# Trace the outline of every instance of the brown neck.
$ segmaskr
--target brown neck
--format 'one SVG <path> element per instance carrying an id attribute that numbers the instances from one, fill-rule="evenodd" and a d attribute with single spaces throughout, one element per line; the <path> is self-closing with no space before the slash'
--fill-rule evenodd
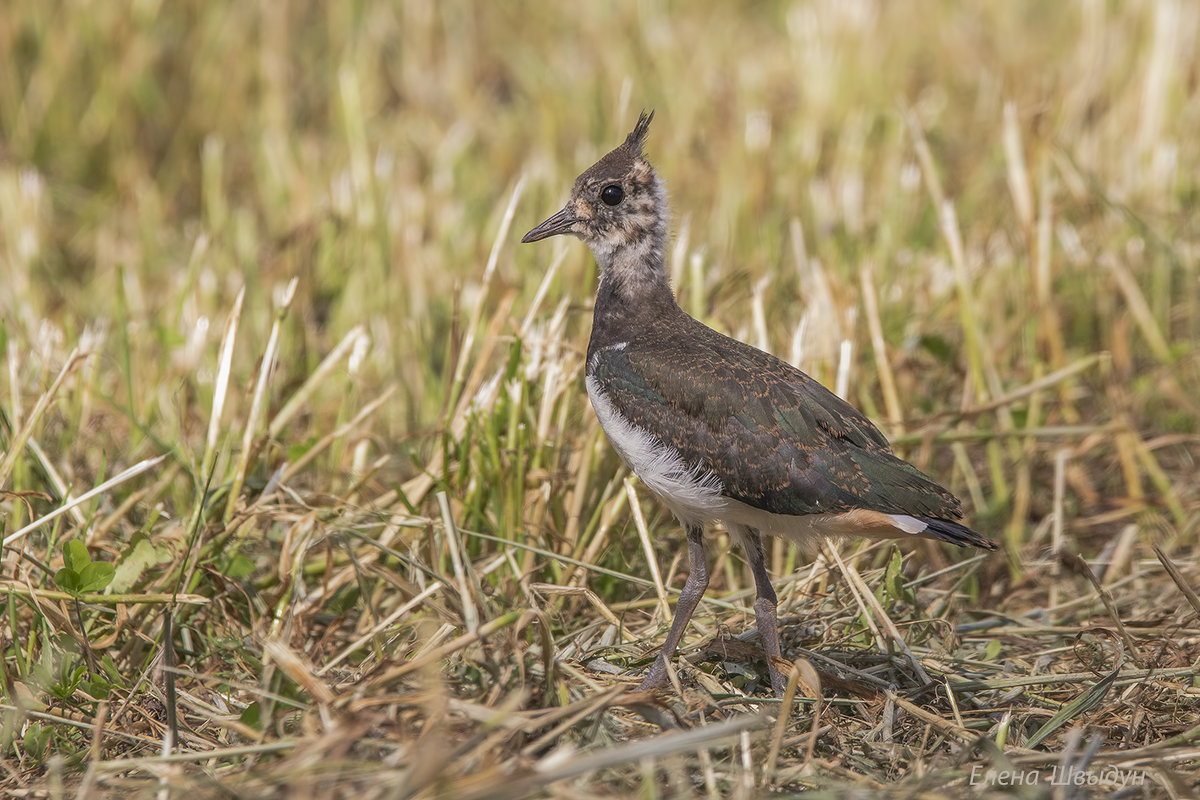
<path id="1" fill-rule="evenodd" d="M 682 312 L 675 300 L 665 266 L 661 259 L 637 259 L 627 262 L 620 253 L 605 269 L 603 264 L 594 312 L 591 349 L 636 338 L 640 332 Z"/>
<path id="2" fill-rule="evenodd" d="M 600 280 L 594 316 L 593 344 L 598 336 L 610 344 L 628 340 L 657 322 L 681 313 L 671 289 L 666 262 L 669 222 L 669 214 L 664 184 L 646 164 L 639 180 L 650 189 L 639 194 L 640 200 L 625 213 L 622 224 L 611 229 L 607 235 L 586 240 L 600 268 Z"/>

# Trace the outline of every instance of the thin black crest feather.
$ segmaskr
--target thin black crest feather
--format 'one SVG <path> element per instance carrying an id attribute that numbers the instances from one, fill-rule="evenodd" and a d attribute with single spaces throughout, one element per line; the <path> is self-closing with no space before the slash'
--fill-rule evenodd
<path id="1" fill-rule="evenodd" d="M 648 131 L 649 126 L 654 116 L 654 110 L 648 112 L 642 111 L 636 124 L 633 130 L 626 138 L 624 145 L 632 157 L 636 158 L 641 157 L 643 147 Z"/>

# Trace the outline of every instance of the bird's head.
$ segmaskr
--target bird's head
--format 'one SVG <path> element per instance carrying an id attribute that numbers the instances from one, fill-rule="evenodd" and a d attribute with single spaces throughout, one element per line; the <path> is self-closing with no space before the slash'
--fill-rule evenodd
<path id="1" fill-rule="evenodd" d="M 576 180 L 569 199 L 564 208 L 528 232 L 521 240 L 527 244 L 560 234 L 574 235 L 589 245 L 603 271 L 612 263 L 617 253 L 632 249 L 647 255 L 656 250 L 660 258 L 665 244 L 668 214 L 664 186 L 643 154 L 643 145 L 654 113 L 643 112 L 633 130 L 622 143 L 581 174 Z"/>

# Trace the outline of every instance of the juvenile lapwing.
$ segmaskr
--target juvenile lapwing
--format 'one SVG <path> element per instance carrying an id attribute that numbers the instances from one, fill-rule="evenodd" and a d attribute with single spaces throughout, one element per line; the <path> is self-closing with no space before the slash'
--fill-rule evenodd
<path id="1" fill-rule="evenodd" d="M 642 152 L 652 114 L 643 114 L 624 142 L 578 176 L 566 206 L 522 237 L 527 244 L 560 234 L 574 235 L 589 245 L 599 266 L 600 276 L 586 366 L 586 390 L 603 429 L 621 458 L 679 519 L 687 534 L 690 570 L 663 647 L 639 689 L 662 687 L 668 678 L 667 665 L 709 581 L 703 532 L 705 524 L 719 519 L 745 550 L 756 586 L 755 612 L 775 694 L 782 694 L 786 680 L 770 659 L 780 654 L 775 595 L 764 561 L 762 532 L 806 544 L 823 535 L 935 539 L 994 550 L 996 544 L 960 523 L 962 508 L 958 499 L 912 465 L 894 455 L 884 435 L 854 407 L 799 370 L 772 355 L 710 329 L 684 312 L 675 301 L 667 271 L 668 209 L 664 185 Z"/>

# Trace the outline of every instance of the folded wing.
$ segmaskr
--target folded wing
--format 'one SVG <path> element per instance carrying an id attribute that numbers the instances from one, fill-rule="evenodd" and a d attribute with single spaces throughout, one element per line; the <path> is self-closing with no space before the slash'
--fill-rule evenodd
<path id="1" fill-rule="evenodd" d="M 653 346 L 640 347 L 635 340 L 619 348 L 603 349 L 591 354 L 589 374 L 623 418 L 675 449 L 687 465 L 711 472 L 722 481 L 725 495 L 773 514 L 798 515 L 868 509 L 881 512 L 951 520 L 962 517 L 961 505 L 955 497 L 910 464 L 894 456 L 886 439 L 862 414 L 801 371 L 767 353 L 720 334 L 687 317 L 689 323 L 654 341 Z"/>

